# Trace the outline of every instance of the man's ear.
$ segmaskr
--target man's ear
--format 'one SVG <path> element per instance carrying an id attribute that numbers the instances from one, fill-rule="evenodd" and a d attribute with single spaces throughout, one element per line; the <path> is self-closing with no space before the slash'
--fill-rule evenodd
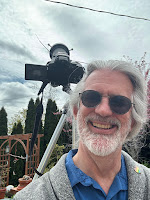
<path id="1" fill-rule="evenodd" d="M 75 118 L 76 119 L 78 111 L 78 110 L 77 106 L 74 106 L 73 109 L 73 114 Z"/>

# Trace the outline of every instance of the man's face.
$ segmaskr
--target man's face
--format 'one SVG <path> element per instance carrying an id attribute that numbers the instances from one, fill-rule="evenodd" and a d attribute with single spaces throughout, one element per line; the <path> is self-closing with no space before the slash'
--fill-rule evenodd
<path id="1" fill-rule="evenodd" d="M 119 95 L 124 96 L 130 99 L 132 95 L 133 91 L 133 87 L 130 81 L 127 76 L 122 73 L 117 71 L 103 70 L 96 70 L 88 77 L 85 83 L 85 87 L 84 91 L 87 90 L 94 90 L 99 92 L 104 96 L 100 104 L 94 108 L 87 108 L 80 102 L 79 110 L 74 112 L 76 116 L 77 120 L 77 127 L 80 139 L 80 143 L 81 141 L 93 154 L 101 156 L 105 156 L 110 154 L 119 148 L 121 149 L 122 145 L 123 144 L 128 133 L 130 132 L 132 123 L 131 114 L 131 109 L 126 113 L 122 115 L 117 114 L 112 111 L 109 106 L 109 99 L 107 96 L 115 95 Z"/>

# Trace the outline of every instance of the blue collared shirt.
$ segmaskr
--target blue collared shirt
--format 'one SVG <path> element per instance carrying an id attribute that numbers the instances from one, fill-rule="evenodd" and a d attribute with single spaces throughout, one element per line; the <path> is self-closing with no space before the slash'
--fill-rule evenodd
<path id="1" fill-rule="evenodd" d="M 116 176 L 111 186 L 107 195 L 106 194 L 99 184 L 93 179 L 87 175 L 74 165 L 72 158 L 77 152 L 77 150 L 71 150 L 68 154 L 66 158 L 66 167 L 68 175 L 76 200 L 127 200 L 128 198 L 128 183 L 126 167 L 125 162 L 123 155 L 121 157 L 121 169 L 120 171 Z"/>

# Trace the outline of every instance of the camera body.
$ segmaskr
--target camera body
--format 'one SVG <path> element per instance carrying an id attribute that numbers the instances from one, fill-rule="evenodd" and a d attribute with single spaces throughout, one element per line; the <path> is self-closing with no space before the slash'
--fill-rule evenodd
<path id="1" fill-rule="evenodd" d="M 25 64 L 25 78 L 26 80 L 30 80 L 41 81 L 46 84 L 50 82 L 53 87 L 61 86 L 62 84 L 64 92 L 69 86 L 70 88 L 70 83 L 78 83 L 83 76 L 84 72 L 84 68 L 82 66 L 79 62 L 72 62 L 70 59 L 70 53 L 67 47 L 63 44 L 56 44 L 51 47 L 50 51 L 50 55 L 51 61 L 50 61 L 45 65 L 43 65 Z"/>

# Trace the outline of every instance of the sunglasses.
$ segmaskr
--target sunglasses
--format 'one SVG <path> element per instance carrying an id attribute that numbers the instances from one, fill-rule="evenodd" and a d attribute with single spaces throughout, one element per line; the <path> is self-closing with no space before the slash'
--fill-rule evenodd
<path id="1" fill-rule="evenodd" d="M 123 114 L 127 113 L 130 109 L 133 103 L 130 102 L 132 101 L 128 98 L 124 96 L 116 95 L 112 95 L 114 96 L 108 96 L 109 98 L 109 105 L 112 111 L 113 112 L 117 114 L 123 115 Z M 101 103 L 103 95 L 100 93 L 96 91 L 92 90 L 87 90 L 79 94 L 81 98 L 82 104 L 86 107 L 91 108 L 95 107 Z"/>

